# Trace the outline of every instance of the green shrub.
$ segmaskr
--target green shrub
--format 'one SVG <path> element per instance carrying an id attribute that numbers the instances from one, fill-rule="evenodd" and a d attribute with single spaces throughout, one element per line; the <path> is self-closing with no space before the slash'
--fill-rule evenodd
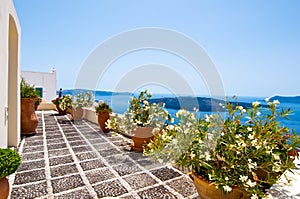
<path id="1" fill-rule="evenodd" d="M 103 102 L 99 102 L 97 106 L 96 105 L 95 110 L 97 114 L 101 114 L 105 112 L 111 113 L 112 111 L 112 110 L 107 103 Z"/>
<path id="2" fill-rule="evenodd" d="M 15 172 L 17 170 L 21 163 L 21 157 L 17 151 L 7 148 L 5 149 L 0 149 L 0 178 L 4 178 Z"/>
<path id="3" fill-rule="evenodd" d="M 21 79 L 20 88 L 21 98 L 35 98 L 39 97 L 39 92 L 36 90 L 35 90 L 34 86 L 32 86 L 28 83 L 26 82 L 24 78 Z"/>

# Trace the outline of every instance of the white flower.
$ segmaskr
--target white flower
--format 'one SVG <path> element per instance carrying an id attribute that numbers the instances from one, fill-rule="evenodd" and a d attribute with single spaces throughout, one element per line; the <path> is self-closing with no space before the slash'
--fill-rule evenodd
<path id="1" fill-rule="evenodd" d="M 174 125 L 169 125 L 165 128 L 168 130 L 173 130 L 174 129 Z"/>
<path id="2" fill-rule="evenodd" d="M 277 105 L 281 103 L 277 100 L 274 100 L 273 103 L 275 105 Z"/>
<path id="3" fill-rule="evenodd" d="M 208 151 L 206 151 L 205 154 L 205 160 L 207 161 L 211 160 L 211 157 Z"/>
<path id="4" fill-rule="evenodd" d="M 173 139 L 172 142 L 172 144 L 177 145 L 178 141 L 177 139 Z"/>
<path id="5" fill-rule="evenodd" d="M 248 137 L 251 141 L 252 140 L 254 139 L 254 135 L 253 134 L 249 134 Z"/>
<path id="6" fill-rule="evenodd" d="M 275 160 L 280 160 L 280 157 L 276 154 L 272 154 Z"/>
<path id="7" fill-rule="evenodd" d="M 252 130 L 252 128 L 251 127 L 247 127 L 247 129 L 250 133 Z"/>
<path id="8" fill-rule="evenodd" d="M 255 107 L 259 106 L 260 104 L 260 102 L 256 101 L 254 102 L 252 102 L 252 106 Z"/>
<path id="9" fill-rule="evenodd" d="M 251 159 L 248 159 L 248 167 L 250 171 L 255 168 L 256 168 L 257 164 L 256 162 L 253 163 Z"/>
<path id="10" fill-rule="evenodd" d="M 244 109 L 243 108 L 242 113 L 245 113 L 246 111 L 246 109 Z"/>
<path id="11" fill-rule="evenodd" d="M 281 167 L 279 167 L 281 166 L 275 163 L 273 167 L 272 166 L 272 171 L 276 172 L 280 172 Z"/>
<path id="12" fill-rule="evenodd" d="M 246 182 L 248 180 L 248 176 L 244 176 L 240 175 L 239 180 L 242 182 Z"/>
<path id="13" fill-rule="evenodd" d="M 225 177 L 225 180 L 228 181 L 230 179 L 227 177 Z"/>
<path id="14" fill-rule="evenodd" d="M 256 182 L 252 182 L 250 179 L 246 182 L 246 186 L 253 187 L 257 186 L 256 185 Z"/>
<path id="15" fill-rule="evenodd" d="M 258 198 L 257 194 L 253 194 L 251 197 L 251 199 L 258 199 L 259 197 Z"/>
<path id="16" fill-rule="evenodd" d="M 229 192 L 232 191 L 232 188 L 227 185 L 223 186 L 223 188 L 225 192 Z"/>
<path id="17" fill-rule="evenodd" d="M 257 142 L 257 139 L 255 139 L 251 141 L 252 146 L 256 146 Z"/>
<path id="18" fill-rule="evenodd" d="M 268 98 L 265 98 L 266 103 L 267 102 L 271 101 L 270 100 L 269 96 Z"/>
<path id="19" fill-rule="evenodd" d="M 261 112 L 257 112 L 256 115 L 259 116 L 261 115 Z"/>
<path id="20" fill-rule="evenodd" d="M 208 122 L 210 121 L 210 117 L 206 114 L 205 115 L 205 121 Z"/>
<path id="21" fill-rule="evenodd" d="M 189 129 L 185 129 L 184 132 L 184 134 L 188 134 L 189 133 Z"/>
<path id="22" fill-rule="evenodd" d="M 225 135 L 224 132 L 221 132 L 221 136 L 224 136 Z"/>
<path id="23" fill-rule="evenodd" d="M 237 110 L 238 109 L 242 111 L 243 110 L 243 106 L 237 106 Z"/>
<path id="24" fill-rule="evenodd" d="M 191 159 L 194 159 L 196 155 L 192 152 L 190 155 Z"/>

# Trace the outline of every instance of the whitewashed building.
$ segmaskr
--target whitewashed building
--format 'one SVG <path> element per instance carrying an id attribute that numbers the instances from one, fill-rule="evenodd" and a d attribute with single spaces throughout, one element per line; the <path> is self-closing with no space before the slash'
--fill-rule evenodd
<path id="1" fill-rule="evenodd" d="M 56 71 L 53 67 L 50 72 L 43 72 L 25 71 L 21 71 L 21 77 L 23 77 L 30 85 L 34 85 L 36 89 L 40 91 L 43 99 L 49 102 L 54 99 L 56 98 Z"/>
<path id="2" fill-rule="evenodd" d="M 15 9 L 12 0 L 0 0 L 0 22 L 1 26 L 0 31 L 0 81 L 1 79 L 0 88 L 0 147 L 5 148 L 8 146 L 18 146 L 20 139 L 20 90 L 19 86 L 20 78 L 20 51 L 21 29 Z"/>

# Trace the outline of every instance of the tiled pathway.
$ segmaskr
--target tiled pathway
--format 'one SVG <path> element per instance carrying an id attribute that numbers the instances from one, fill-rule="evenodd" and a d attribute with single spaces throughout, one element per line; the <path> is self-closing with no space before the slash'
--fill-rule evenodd
<path id="1" fill-rule="evenodd" d="M 38 133 L 34 136 L 24 138 L 21 143 L 20 150 L 23 162 L 16 174 L 10 177 L 13 182 L 11 194 L 11 199 L 20 198 L 89 198 L 117 197 L 118 198 L 197 198 L 198 196 L 193 184 L 188 176 L 173 168 L 171 168 L 151 162 L 147 157 L 143 157 L 141 153 L 130 151 L 130 141 L 121 136 L 113 136 L 112 133 L 105 134 L 100 131 L 98 125 L 85 121 L 78 122 L 74 125 L 67 116 L 56 116 L 54 112 L 45 112 L 43 111 L 38 113 L 39 120 Z"/>

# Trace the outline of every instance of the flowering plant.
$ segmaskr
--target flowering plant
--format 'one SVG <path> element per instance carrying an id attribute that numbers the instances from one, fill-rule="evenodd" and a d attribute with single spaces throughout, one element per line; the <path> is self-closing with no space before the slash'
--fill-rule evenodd
<path id="1" fill-rule="evenodd" d="M 197 117 L 196 112 L 190 112 L 183 110 L 178 111 L 176 116 L 179 120 L 179 124 L 169 126 L 156 136 L 146 147 L 144 151 L 145 154 L 161 162 L 166 162 L 171 161 L 181 167 L 191 170 L 206 180 L 210 182 L 225 193 L 231 192 L 233 187 L 236 187 L 247 192 L 251 199 L 259 198 L 265 196 L 265 190 L 275 183 L 284 172 L 296 167 L 293 162 L 298 153 L 300 145 L 299 135 L 285 127 L 281 125 L 278 119 L 287 117 L 291 110 L 278 109 L 279 102 L 276 100 L 272 102 L 267 98 L 268 108 L 262 108 L 258 102 L 253 102 L 252 107 L 246 109 L 236 104 L 228 103 L 223 107 L 227 110 L 225 118 L 219 114 L 205 115 L 205 117 Z"/>
<path id="2" fill-rule="evenodd" d="M 52 103 L 55 105 L 59 105 L 62 99 L 63 98 L 58 97 L 54 99 L 53 98 Z"/>
<path id="3" fill-rule="evenodd" d="M 60 97 L 59 107 L 63 110 L 71 111 L 72 107 L 72 102 L 71 95 L 68 94 L 66 95 L 61 98 Z"/>
<path id="4" fill-rule="evenodd" d="M 132 97 L 129 103 L 129 107 L 127 111 L 123 116 L 115 115 L 110 118 L 107 122 L 107 127 L 117 132 L 123 132 L 131 136 L 133 130 L 140 126 L 141 127 L 154 127 L 154 131 L 160 131 L 164 126 L 167 120 L 172 122 L 172 118 L 170 116 L 168 112 L 164 107 L 164 104 L 149 103 L 150 98 L 151 100 L 152 94 L 147 90 L 140 92 L 139 97 Z"/>
<path id="5" fill-rule="evenodd" d="M 73 95 L 71 99 L 72 101 L 72 105 L 73 109 L 85 107 L 91 107 L 94 103 L 94 97 L 92 93 L 91 92 L 88 92 L 84 93 L 80 93 L 74 96 Z"/>
<path id="6" fill-rule="evenodd" d="M 69 110 L 69 112 L 72 108 L 72 104 L 71 95 L 67 94 L 69 95 L 66 95 L 62 97 L 58 97 L 52 100 L 52 103 L 59 107 L 62 111 L 66 111 Z"/>

